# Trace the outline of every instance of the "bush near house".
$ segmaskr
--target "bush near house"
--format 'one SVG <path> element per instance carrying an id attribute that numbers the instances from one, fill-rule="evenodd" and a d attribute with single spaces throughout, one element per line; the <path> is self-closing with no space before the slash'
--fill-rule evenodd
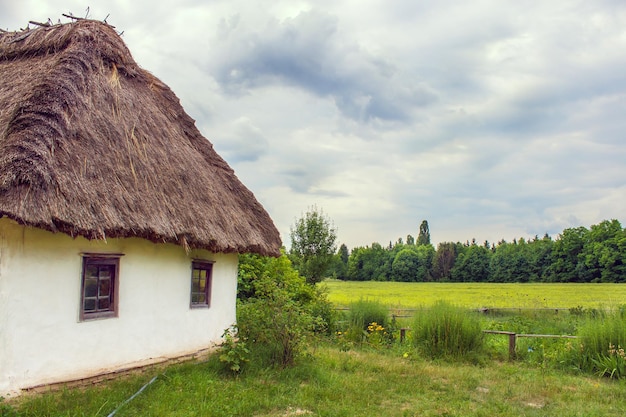
<path id="1" fill-rule="evenodd" d="M 261 366 L 275 365 L 283 367 L 293 365 L 299 356 L 305 353 L 308 341 L 317 335 L 330 333 L 335 325 L 335 312 L 323 289 L 307 284 L 306 280 L 293 268 L 291 262 L 283 251 L 280 257 L 276 258 L 248 254 L 240 255 L 238 281 L 238 338 L 247 343 L 252 363 Z"/>

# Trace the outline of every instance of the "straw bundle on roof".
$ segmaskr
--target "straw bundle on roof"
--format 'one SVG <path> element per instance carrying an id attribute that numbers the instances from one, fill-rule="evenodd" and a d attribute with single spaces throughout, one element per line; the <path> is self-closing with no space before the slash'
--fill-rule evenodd
<path id="1" fill-rule="evenodd" d="M 279 234 L 267 212 L 197 129 L 173 92 L 158 79 L 138 66 L 116 31 L 105 23 L 89 20 L 80 21 L 19 32 L 0 33 L 0 217 L 6 216 L 22 224 L 90 239 L 103 239 L 107 237 L 140 237 L 156 242 L 171 242 L 187 248 L 203 248 L 213 252 L 238 253 L 251 252 L 266 255 L 278 255 L 281 244 Z"/>

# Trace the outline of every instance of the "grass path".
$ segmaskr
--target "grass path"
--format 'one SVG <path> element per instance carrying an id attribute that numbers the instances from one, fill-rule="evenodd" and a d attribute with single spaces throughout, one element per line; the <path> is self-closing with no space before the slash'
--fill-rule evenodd
<path id="1" fill-rule="evenodd" d="M 456 283 L 411 283 L 367 281 L 363 282 L 328 280 L 323 283 L 328 289 L 330 301 L 339 306 L 345 306 L 360 299 L 366 299 L 380 302 L 394 308 L 412 308 L 432 305 L 435 301 L 444 300 L 463 307 L 476 308 L 489 307 L 498 308 L 569 308 L 581 306 L 585 308 L 616 308 L 626 304 L 626 284 L 549 284 L 545 283 L 533 284 Z"/>

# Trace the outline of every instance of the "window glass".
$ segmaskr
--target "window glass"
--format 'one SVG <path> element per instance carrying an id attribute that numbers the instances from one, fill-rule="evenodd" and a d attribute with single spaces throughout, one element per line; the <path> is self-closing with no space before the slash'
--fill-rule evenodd
<path id="1" fill-rule="evenodd" d="M 81 314 L 81 319 L 85 320 L 104 317 L 113 317 L 117 315 L 116 306 L 118 273 L 120 255 L 83 255 L 82 293 Z"/>
<path id="2" fill-rule="evenodd" d="M 212 263 L 208 262 L 195 261 L 192 263 L 191 286 L 191 307 L 208 307 L 210 303 L 211 275 L 212 271 Z"/>

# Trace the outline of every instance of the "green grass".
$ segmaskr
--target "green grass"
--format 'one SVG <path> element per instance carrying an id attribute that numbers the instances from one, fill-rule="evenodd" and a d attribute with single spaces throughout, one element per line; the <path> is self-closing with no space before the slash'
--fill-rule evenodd
<path id="1" fill-rule="evenodd" d="M 321 284 L 327 287 L 330 301 L 339 306 L 345 306 L 362 299 L 377 301 L 393 308 L 416 308 L 431 305 L 438 301 L 447 301 L 461 307 L 476 308 L 488 307 L 499 308 L 571 308 L 580 306 L 586 308 L 614 308 L 626 304 L 626 284 L 505 284 L 483 283 L 418 283 L 378 282 L 374 281 L 358 282 L 328 280 Z"/>
<path id="2" fill-rule="evenodd" d="M 518 360 L 507 361 L 506 338 L 496 335 L 485 336 L 487 356 L 470 361 L 429 360 L 407 342 L 387 348 L 369 341 L 362 345 L 344 346 L 325 341 L 311 347 L 308 355 L 293 367 L 284 369 L 262 369 L 251 367 L 236 378 L 224 375 L 217 356 L 204 363 L 186 363 L 164 368 L 152 368 L 136 374 L 85 388 L 60 390 L 43 394 L 26 395 L 9 403 L 0 401 L 0 417 L 63 416 L 106 416 L 135 393 L 156 374 L 157 380 L 132 401 L 121 408 L 116 417 L 141 416 L 339 416 L 346 417 L 370 415 L 391 416 L 618 416 L 626 414 L 626 379 L 614 380 L 576 371 L 572 366 L 554 367 L 554 357 L 576 345 L 567 340 L 521 339 L 518 348 Z M 446 300 L 454 305 L 473 308 L 485 306 L 494 307 L 560 308 L 585 307 L 571 314 L 527 310 L 513 314 L 509 312 L 480 316 L 483 329 L 511 330 L 521 333 L 574 334 L 595 308 L 614 307 L 626 304 L 625 287 L 611 284 L 570 285 L 558 284 L 450 284 L 350 283 L 332 281 L 327 283 L 332 301 L 343 298 L 345 304 L 360 300 L 375 300 L 389 306 L 408 308 L 428 307 L 439 300 Z"/>
<path id="3" fill-rule="evenodd" d="M 317 347 L 308 360 L 285 370 L 260 370 L 245 373 L 238 378 L 225 377 L 218 370 L 215 359 L 200 364 L 188 363 L 125 378 L 112 382 L 79 390 L 68 390 L 22 398 L 16 405 L 20 416 L 106 416 L 154 375 L 159 379 L 119 411 L 115 417 L 186 416 L 329 416 L 346 417 L 371 415 L 384 416 L 616 416 L 626 413 L 626 382 L 577 375 L 517 363 L 495 362 L 480 366 L 463 363 L 433 362 L 411 354 L 406 359 L 401 348 L 381 353 L 365 350 L 343 352 L 331 345 L 324 344 Z"/>
<path id="4" fill-rule="evenodd" d="M 466 309 L 454 306 L 446 302 L 441 301 L 436 303 L 428 310 L 418 312 L 413 319 L 412 338 L 415 345 L 431 357 L 451 357 L 458 358 L 472 354 L 481 354 L 483 349 L 483 335 L 480 318 L 475 314 L 469 313 Z"/>

